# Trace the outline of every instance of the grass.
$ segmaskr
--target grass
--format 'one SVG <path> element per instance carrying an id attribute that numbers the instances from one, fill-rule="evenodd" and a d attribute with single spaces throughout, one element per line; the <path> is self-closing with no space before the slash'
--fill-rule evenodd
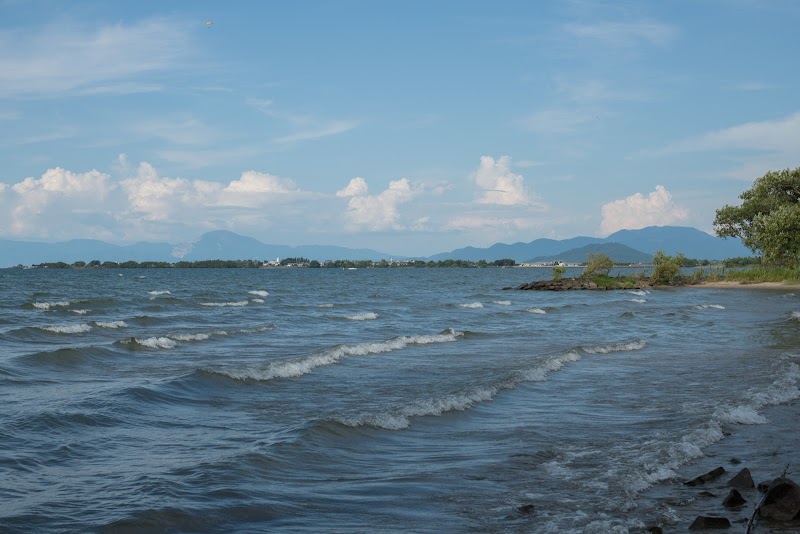
<path id="1" fill-rule="evenodd" d="M 765 267 L 759 266 L 745 269 L 736 269 L 726 270 L 725 268 L 706 271 L 702 269 L 697 270 L 693 275 L 686 277 L 688 283 L 716 282 L 726 281 L 733 282 L 738 282 L 742 284 L 754 284 L 767 282 L 792 284 L 800 284 L 800 269 L 795 269 L 775 267 Z"/>

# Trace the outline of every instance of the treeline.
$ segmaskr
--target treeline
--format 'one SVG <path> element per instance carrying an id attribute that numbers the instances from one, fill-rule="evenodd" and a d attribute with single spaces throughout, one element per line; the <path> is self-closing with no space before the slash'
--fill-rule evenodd
<path id="1" fill-rule="evenodd" d="M 313 268 L 460 268 L 502 267 L 517 265 L 513 259 L 502 259 L 489 262 L 482 260 L 478 261 L 458 260 L 424 261 L 420 260 L 402 261 L 391 261 L 383 260 L 376 262 L 369 260 L 341 260 L 329 261 L 322 264 L 315 260 L 309 260 L 305 258 L 287 258 L 276 263 L 281 266 L 297 266 Z M 176 268 L 258 268 L 270 266 L 264 262 L 257 260 L 207 260 L 170 262 L 156 261 L 137 262 L 132 260 L 124 262 L 104 261 L 94 260 L 90 262 L 77 261 L 71 264 L 63 262 L 47 262 L 33 265 L 32 268 L 63 269 L 90 269 L 94 268 L 109 269 Z M 18 268 L 24 267 L 19 264 Z"/>

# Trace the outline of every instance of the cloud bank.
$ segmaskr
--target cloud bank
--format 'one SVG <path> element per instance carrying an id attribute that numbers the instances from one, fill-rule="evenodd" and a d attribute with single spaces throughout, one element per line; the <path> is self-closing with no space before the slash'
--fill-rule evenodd
<path id="1" fill-rule="evenodd" d="M 638 192 L 633 195 L 602 205 L 602 220 L 600 230 L 600 235 L 608 235 L 622 229 L 639 229 L 649 226 L 661 226 L 670 225 L 687 219 L 689 214 L 687 210 L 678 206 L 673 202 L 671 193 L 661 185 L 657 185 L 655 190 L 646 197 Z"/>

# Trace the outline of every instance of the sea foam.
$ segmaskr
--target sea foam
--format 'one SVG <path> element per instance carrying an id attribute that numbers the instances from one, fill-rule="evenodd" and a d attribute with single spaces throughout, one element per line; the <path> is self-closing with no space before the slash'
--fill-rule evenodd
<path id="1" fill-rule="evenodd" d="M 507 300 L 504 300 L 500 301 L 494 301 L 494 304 L 504 306 L 509 306 L 511 305 L 511 301 Z"/>
<path id="2" fill-rule="evenodd" d="M 644 340 L 635 341 L 615 344 L 611 345 L 580 347 L 584 352 L 591 354 L 607 354 L 613 352 L 619 352 L 640 350 L 646 347 L 646 343 Z"/>
<path id="3" fill-rule="evenodd" d="M 247 368 L 240 370 L 223 370 L 219 372 L 235 379 L 266 381 L 278 378 L 290 378 L 297 377 L 310 373 L 314 368 L 335 364 L 344 358 L 352 356 L 364 356 L 400 350 L 410 345 L 451 342 L 456 341 L 464 333 L 449 329 L 442 333 L 433 335 L 403 336 L 380 342 L 365 343 L 350 345 L 340 345 L 313 355 L 291 360 L 271 363 L 265 368 Z"/>
<path id="4" fill-rule="evenodd" d="M 39 309 L 48 310 L 55 307 L 65 307 L 70 305 L 70 301 L 58 301 L 54 302 L 33 302 L 32 304 L 35 308 Z"/>
<path id="5" fill-rule="evenodd" d="M 153 296 L 166 295 L 171 295 L 171 292 L 168 290 L 155 290 L 151 291 L 148 291 L 148 294 Z"/>
<path id="6" fill-rule="evenodd" d="M 240 307 L 247 306 L 250 302 L 247 300 L 240 301 L 224 302 L 219 302 L 201 303 L 202 306 L 213 307 Z"/>
<path id="7" fill-rule="evenodd" d="M 104 322 L 96 321 L 95 325 L 102 328 L 116 329 L 120 328 L 124 328 L 128 326 L 124 321 L 117 320 L 119 321 Z"/>
<path id="8" fill-rule="evenodd" d="M 347 316 L 346 318 L 351 320 L 358 321 L 373 320 L 378 318 L 377 314 L 373 312 L 365 312 Z"/>
<path id="9" fill-rule="evenodd" d="M 252 290 L 247 293 L 261 297 L 265 297 L 269 295 L 270 294 L 266 291 L 262 290 Z"/>
<path id="10" fill-rule="evenodd" d="M 54 326 L 48 327 L 44 327 L 41 329 L 48 331 L 56 333 L 70 334 L 77 333 L 84 333 L 90 331 L 92 327 L 87 324 L 77 324 L 75 325 Z"/>
<path id="11" fill-rule="evenodd" d="M 460 307 L 467 308 L 475 309 L 484 307 L 482 303 L 478 302 L 473 302 L 471 303 L 466 303 L 460 304 Z"/>
<path id="12" fill-rule="evenodd" d="M 531 308 L 527 310 L 528 313 L 539 314 L 546 314 L 547 312 L 541 308 L 535 307 L 536 308 Z"/>
<path id="13" fill-rule="evenodd" d="M 702 304 L 694 306 L 695 309 L 717 309 L 724 310 L 725 308 L 724 306 L 715 304 Z"/>

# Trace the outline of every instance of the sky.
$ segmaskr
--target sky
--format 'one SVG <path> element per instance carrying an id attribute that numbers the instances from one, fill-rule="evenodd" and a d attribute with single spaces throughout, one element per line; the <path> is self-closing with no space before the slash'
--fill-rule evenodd
<path id="1" fill-rule="evenodd" d="M 196 0 L 117 2 L 83 0 L 0 0 L 0 239 L 54 242 L 84 237 L 122 244 L 140 241 L 188 242 L 211 230 L 229 230 L 271 244 L 356 246 L 399 255 L 429 255 L 462 247 L 586 236 L 604 237 L 617 230 L 659 225 L 692 226 L 711 233 L 716 209 L 740 202 L 738 196 L 767 171 L 800 167 L 800 44 L 797 39 L 800 4 L 792 0 L 558 1 L 428 1 L 376 2 L 372 0 L 224 2 Z"/>

